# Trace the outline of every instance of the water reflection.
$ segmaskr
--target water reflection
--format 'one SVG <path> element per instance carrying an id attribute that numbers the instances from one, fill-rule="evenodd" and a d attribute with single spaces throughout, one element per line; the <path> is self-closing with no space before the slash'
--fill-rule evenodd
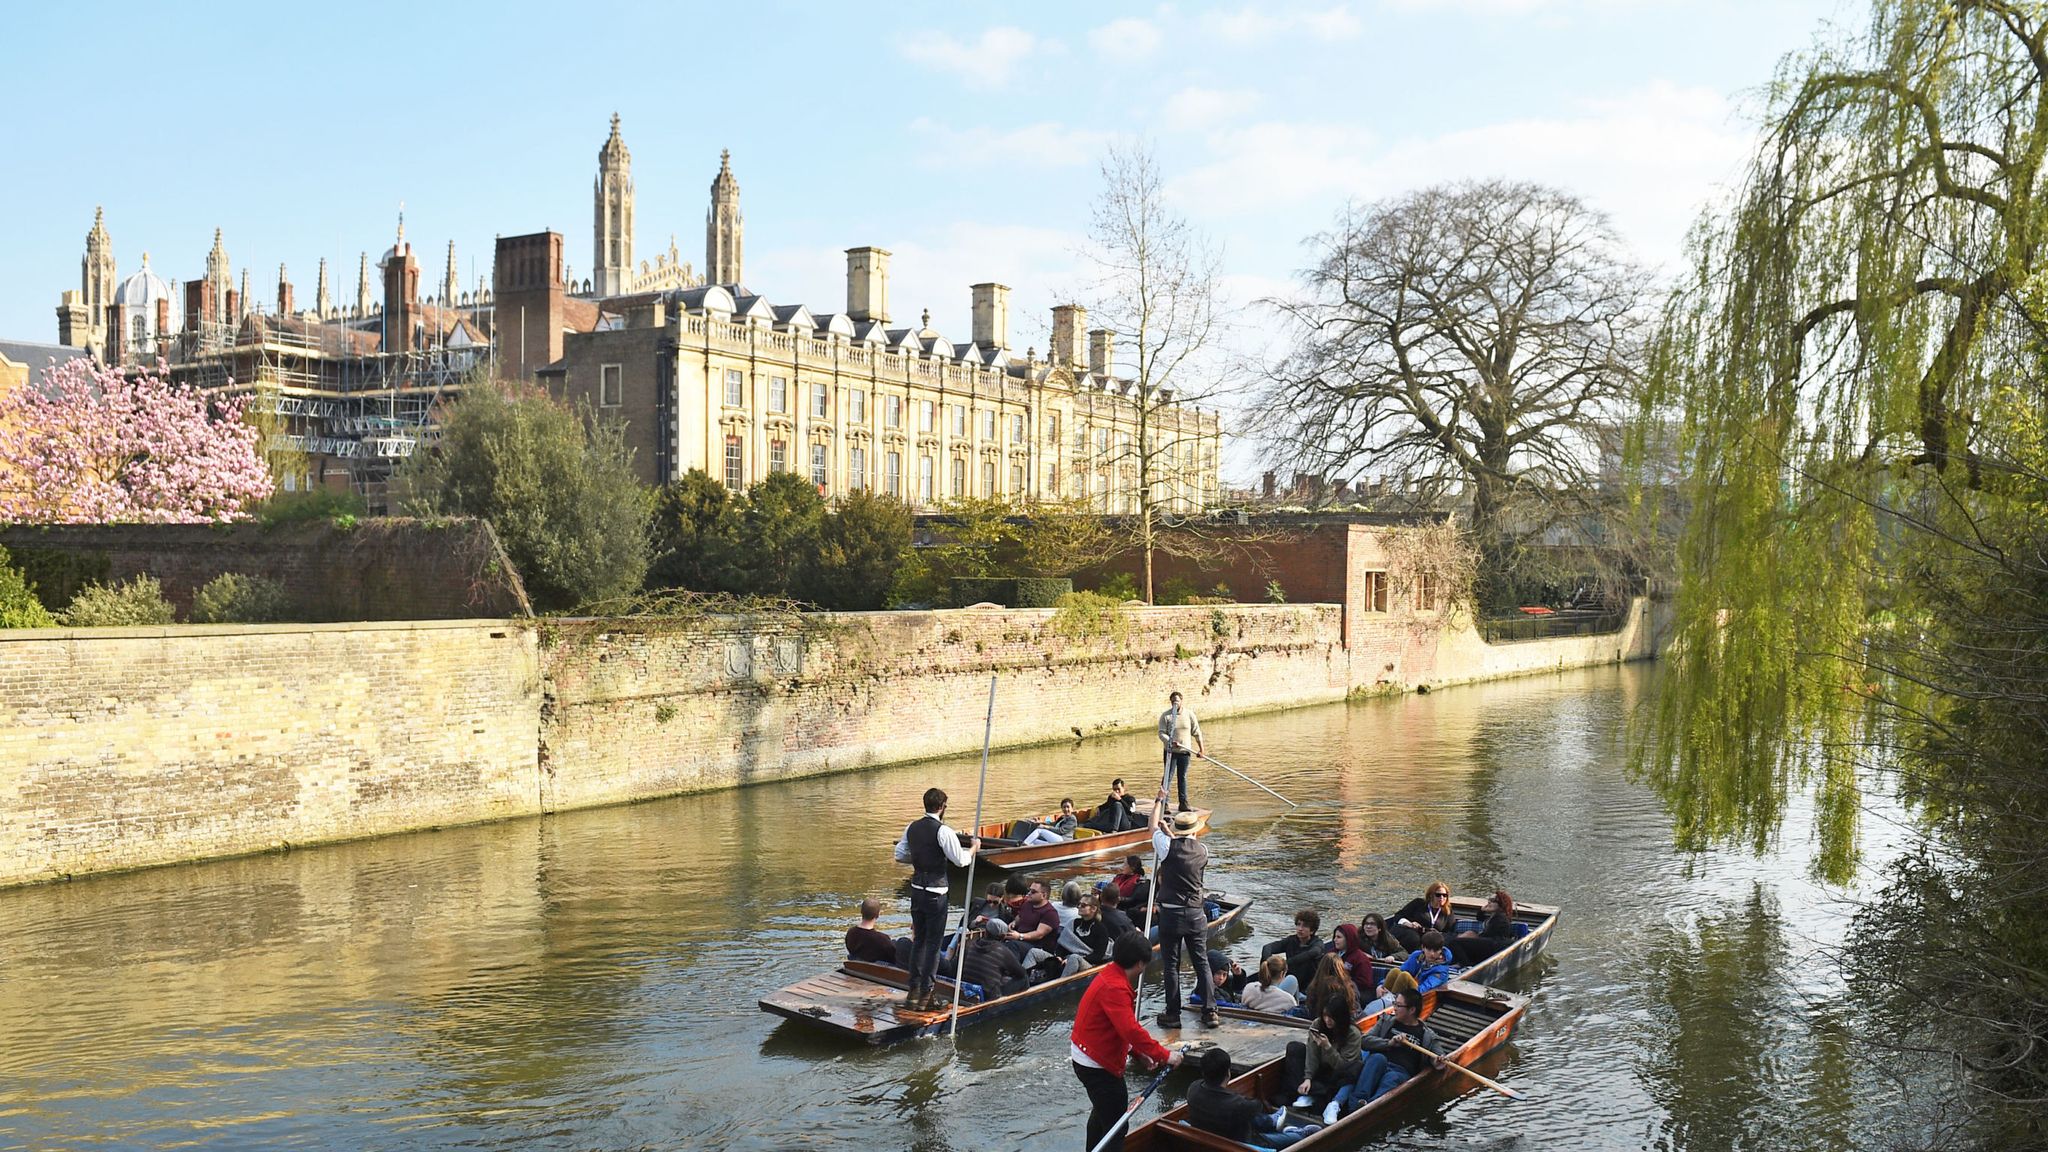
<path id="1" fill-rule="evenodd" d="M 978 762 L 959 760 L 0 894 L 0 1009 L 13 1024 L 0 1056 L 0 1148 L 306 1146 L 705 1148 L 1016 1148 L 1074 1144 L 1083 1101 L 1065 1061 L 1069 1004 L 1026 1013 L 943 1040 L 880 1051 L 848 1048 L 775 1021 L 753 1005 L 764 991 L 837 962 L 838 937 L 863 895 L 883 897 L 892 931 L 907 930 L 888 847 L 930 783 L 948 788 L 963 819 L 973 800 Z M 1812 953 L 1840 937 L 1839 919 L 1793 857 L 1679 857 L 1653 794 L 1624 780 L 1621 731 L 1651 674 L 1634 668 L 1550 677 L 1429 695 L 1212 722 L 1215 753 L 1301 802 L 1297 810 L 1199 765 L 1193 784 L 1217 810 L 1212 881 L 1257 903 L 1234 953 L 1246 961 L 1304 905 L 1325 909 L 1327 923 L 1397 906 L 1439 876 L 1463 892 L 1497 887 L 1566 909 L 1549 958 L 1518 980 L 1536 998 L 1523 1034 L 1498 1067 L 1531 1096 L 1511 1113 L 1476 1095 L 1437 1102 L 1387 1139 L 1421 1147 L 1850 1147 L 1841 1134 L 1873 1132 L 1864 1079 L 1840 1026 L 1834 983 Z M 1041 809 L 1064 794 L 1090 804 L 1117 774 L 1151 788 L 1157 744 L 1144 734 L 997 755 L 986 802 L 991 817 Z"/>

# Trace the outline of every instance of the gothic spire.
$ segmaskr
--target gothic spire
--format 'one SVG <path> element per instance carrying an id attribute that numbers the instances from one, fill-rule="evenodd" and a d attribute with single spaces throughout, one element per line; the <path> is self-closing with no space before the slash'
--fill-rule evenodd
<path id="1" fill-rule="evenodd" d="M 721 150 L 721 169 L 711 184 L 711 206 L 707 214 L 706 272 L 709 282 L 720 284 L 740 284 L 742 272 L 743 219 L 739 206 L 739 188 L 730 167 L 730 150 Z"/>
<path id="2" fill-rule="evenodd" d="M 318 317 L 324 320 L 332 317 L 332 301 L 330 293 L 326 261 L 323 256 L 319 261 L 317 280 L 315 310 Z"/>
<path id="3" fill-rule="evenodd" d="M 443 305 L 453 305 L 459 293 L 459 283 L 457 262 L 454 242 L 451 238 L 448 244 L 446 264 L 441 293 Z"/>

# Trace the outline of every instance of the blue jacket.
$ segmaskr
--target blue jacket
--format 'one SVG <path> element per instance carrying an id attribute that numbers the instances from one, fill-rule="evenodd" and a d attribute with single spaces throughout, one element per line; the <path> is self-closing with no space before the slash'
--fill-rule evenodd
<path id="1" fill-rule="evenodd" d="M 1447 951 L 1444 961 L 1433 965 L 1426 963 L 1424 951 L 1418 949 L 1401 965 L 1401 969 L 1415 977 L 1420 991 L 1427 992 L 1444 985 L 1453 974 Z"/>

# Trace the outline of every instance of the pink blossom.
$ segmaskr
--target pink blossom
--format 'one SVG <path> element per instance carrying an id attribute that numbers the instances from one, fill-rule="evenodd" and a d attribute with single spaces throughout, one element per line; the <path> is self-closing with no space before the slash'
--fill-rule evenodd
<path id="1" fill-rule="evenodd" d="M 273 483 L 258 450 L 258 430 L 242 419 L 247 397 L 220 400 L 166 379 L 164 364 L 131 377 L 79 357 L 45 372 L 41 386 L 28 385 L 0 398 L 0 520 L 33 523 L 223 522 L 247 517 L 249 506 L 271 494 Z"/>

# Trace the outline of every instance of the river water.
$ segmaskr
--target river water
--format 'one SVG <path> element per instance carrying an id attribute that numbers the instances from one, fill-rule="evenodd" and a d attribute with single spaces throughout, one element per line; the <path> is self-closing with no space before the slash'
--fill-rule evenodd
<path id="1" fill-rule="evenodd" d="M 877 1050 L 838 1044 L 758 1011 L 759 994 L 837 963 L 840 934 L 862 895 L 885 897 L 887 927 L 908 931 L 890 846 L 928 784 L 948 788 L 963 822 L 975 796 L 976 759 L 954 760 L 0 893 L 0 1148 L 650 1148 L 1067 1149 L 1079 1147 L 1085 1102 L 1065 1059 L 1071 1002 L 1049 1005 L 943 1039 Z M 1677 856 L 1656 797 L 1623 776 L 1624 718 L 1656 689 L 1655 671 L 1631 666 L 1209 723 L 1210 751 L 1302 802 L 1297 811 L 1198 765 L 1196 795 L 1215 808 L 1211 886 L 1255 899 L 1251 930 L 1230 945 L 1246 961 L 1305 904 L 1325 909 L 1325 924 L 1396 906 L 1439 877 L 1462 893 L 1497 887 L 1565 910 L 1547 957 L 1509 984 L 1534 997 L 1526 1022 L 1495 1072 L 1529 1099 L 1438 1098 L 1373 1145 L 1434 1148 L 1852 1148 L 1882 1143 L 1886 1087 L 1841 1026 L 1851 1012 L 1824 952 L 1843 937 L 1840 896 L 1808 881 L 1803 808 L 1771 852 Z M 1066 795 L 1092 804 L 1111 776 L 1156 773 L 1157 741 L 1141 735 L 997 754 L 990 769 L 990 814 L 1020 814 Z"/>

